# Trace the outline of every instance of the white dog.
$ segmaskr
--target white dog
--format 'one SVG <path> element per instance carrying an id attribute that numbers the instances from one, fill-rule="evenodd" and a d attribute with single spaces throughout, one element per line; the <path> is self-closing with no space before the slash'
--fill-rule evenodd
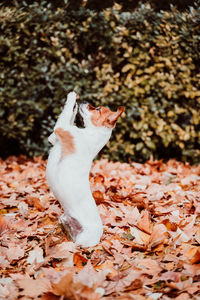
<path id="1" fill-rule="evenodd" d="M 78 108 L 76 101 L 76 95 L 74 91 L 68 94 L 66 103 L 62 112 L 60 115 L 54 128 L 54 132 L 50 135 L 49 140 L 53 145 L 49 155 L 46 172 L 48 184 L 55 197 L 61 204 L 64 210 L 64 214 L 60 217 L 63 225 L 69 232 L 74 242 L 78 245 L 85 247 L 93 246 L 99 243 L 103 230 L 102 222 L 94 199 L 90 190 L 89 175 L 92 162 L 94 158 L 108 141 L 111 135 L 112 130 L 115 126 L 117 120 L 124 110 L 122 106 L 115 113 L 104 107 L 100 107 L 96 108 L 86 103 L 80 105 L 79 111 L 83 119 L 85 128 L 79 128 L 74 125 L 74 122 Z"/>

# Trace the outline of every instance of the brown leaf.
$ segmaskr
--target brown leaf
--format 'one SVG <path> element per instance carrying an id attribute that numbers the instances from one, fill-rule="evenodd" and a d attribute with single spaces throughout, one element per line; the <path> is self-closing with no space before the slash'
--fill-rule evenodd
<path id="1" fill-rule="evenodd" d="M 40 263 L 44 261 L 43 253 L 43 249 L 39 248 L 41 247 L 36 246 L 34 249 L 29 252 L 29 255 L 27 259 L 27 263 L 31 264 L 36 263 Z"/>
<path id="2" fill-rule="evenodd" d="M 94 198 L 97 205 L 98 205 L 104 202 L 104 197 L 102 192 L 100 191 L 94 191 L 92 194 Z"/>
<path id="3" fill-rule="evenodd" d="M 74 243 L 69 241 L 70 242 L 63 242 L 59 244 L 58 244 L 54 247 L 48 248 L 48 256 L 54 258 L 59 259 L 68 258 L 72 255 L 70 254 L 77 251 L 77 250 Z"/>
<path id="4" fill-rule="evenodd" d="M 82 255 L 81 256 L 80 252 L 76 252 L 75 254 L 74 252 L 73 259 L 74 265 L 76 266 L 78 270 L 82 270 L 83 268 L 86 264 L 88 260 Z"/>
<path id="5" fill-rule="evenodd" d="M 193 282 L 192 278 L 188 278 L 190 279 L 184 281 L 174 282 L 167 283 L 168 286 L 174 289 L 185 291 L 186 291 L 191 288 L 192 288 L 192 293 L 194 293 L 199 290 L 198 286 L 195 287 L 194 283 Z"/>
<path id="6" fill-rule="evenodd" d="M 72 300 L 82 299 L 85 300 L 89 299 L 94 300 L 98 300 L 101 298 L 95 291 L 93 287 L 89 287 L 80 282 L 74 282 L 73 273 L 69 273 L 62 277 L 58 283 L 52 283 L 52 293 L 58 296 L 63 296 L 67 299 Z"/>
<path id="7" fill-rule="evenodd" d="M 6 250 L 6 255 L 9 261 L 12 262 L 14 260 L 18 260 L 18 259 L 23 257 L 24 255 L 24 251 L 25 253 L 24 249 L 23 249 L 18 245 L 14 246 L 16 245 L 10 245 L 7 251 Z"/>
<path id="8" fill-rule="evenodd" d="M 191 298 L 191 296 L 187 293 L 181 293 L 180 295 L 175 298 L 175 300 L 190 300 Z"/>
<path id="9" fill-rule="evenodd" d="M 111 280 L 113 280 L 111 279 L 118 275 L 118 273 L 116 269 L 114 267 L 114 263 L 111 261 L 108 260 L 106 261 L 105 262 L 101 264 L 96 267 L 97 270 L 102 270 L 106 271 L 107 277 Z"/>
<path id="10" fill-rule="evenodd" d="M 40 211 L 45 211 L 45 209 L 42 205 L 39 198 L 33 197 L 31 199 L 35 208 Z"/>
<path id="11" fill-rule="evenodd" d="M 44 300 L 59 300 L 60 298 L 60 296 L 53 295 L 52 293 L 46 293 L 39 299 Z"/>
<path id="12" fill-rule="evenodd" d="M 200 248 L 198 247 L 192 246 L 194 247 L 191 247 L 187 250 L 185 251 L 184 256 L 191 264 L 198 263 L 200 263 Z"/>
<path id="13" fill-rule="evenodd" d="M 129 287 L 132 290 L 140 288 L 142 285 L 141 278 L 142 272 L 137 270 L 132 270 L 134 269 L 130 270 L 128 275 L 118 281 L 116 287 L 116 292 L 120 292 L 125 290 L 129 290 Z"/>
<path id="14" fill-rule="evenodd" d="M 45 175 L 46 162 L 40 158 L 28 159 L 24 157 L 11 157 L 4 161 L 0 159 L 0 169 L 2 181 L 0 187 L 1 198 L 0 203 L 0 228 L 1 236 L 0 259 L 1 274 L 0 283 L 1 296 L 10 300 L 19 298 L 32 300 L 37 298 L 48 299 L 93 300 L 105 298 L 110 299 L 132 299 L 139 300 L 169 298 L 186 299 L 199 298 L 200 255 L 198 246 L 200 241 L 199 214 L 200 166 L 192 166 L 171 160 L 166 163 L 151 160 L 145 164 L 133 163 L 132 165 L 104 160 L 95 161 L 92 168 L 90 179 L 91 189 L 99 205 L 98 209 L 104 226 L 104 232 L 100 244 L 91 248 L 80 248 L 66 238 L 66 234 L 59 229 L 58 220 L 63 211 L 61 207 L 54 197 L 50 194 L 47 185 Z"/>
<path id="15" fill-rule="evenodd" d="M 1 214 L 0 217 L 0 235 L 2 233 L 7 229 L 8 225 L 3 216 Z"/>
<path id="16" fill-rule="evenodd" d="M 48 279 L 42 278 L 34 279 L 28 276 L 28 275 L 24 275 L 22 279 L 17 279 L 17 283 L 21 290 L 22 289 L 24 290 L 19 293 L 22 295 L 23 295 L 35 298 L 41 295 L 46 292 L 50 291 L 51 287 L 50 282 L 49 283 Z"/>
<path id="17" fill-rule="evenodd" d="M 132 235 L 134 239 L 133 241 L 137 243 L 138 244 L 144 245 L 147 246 L 149 242 L 150 238 L 150 235 L 140 230 L 136 227 L 131 227 L 130 229 L 131 235 Z"/>
<path id="18" fill-rule="evenodd" d="M 97 272 L 93 267 L 90 261 L 87 262 L 87 263 L 81 271 L 77 274 L 75 274 L 74 279 L 75 277 L 75 282 L 80 282 L 86 286 L 90 287 L 95 287 L 101 285 L 106 276 L 106 274 L 102 271 Z"/>
<path id="19" fill-rule="evenodd" d="M 150 234 L 150 219 L 149 212 L 147 210 L 143 210 L 145 211 L 142 211 L 141 218 L 139 222 L 137 223 L 137 227 L 143 231 L 149 234 Z"/>
<path id="20" fill-rule="evenodd" d="M 151 233 L 150 240 L 150 245 L 152 248 L 158 245 L 167 241 L 168 236 L 166 227 L 162 224 L 156 224 L 153 228 L 152 235 Z"/>
<path id="21" fill-rule="evenodd" d="M 81 284 L 75 284 L 73 280 L 73 274 L 68 273 L 59 280 L 59 282 L 55 283 L 56 282 L 52 282 L 52 293 L 58 296 L 64 296 L 70 299 L 75 299 L 75 290 L 73 289 L 77 289 L 77 290 L 81 288 Z"/>

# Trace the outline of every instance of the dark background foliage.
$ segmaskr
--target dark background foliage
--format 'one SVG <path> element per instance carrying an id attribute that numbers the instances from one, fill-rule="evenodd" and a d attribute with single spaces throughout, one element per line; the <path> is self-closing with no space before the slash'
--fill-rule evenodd
<path id="1" fill-rule="evenodd" d="M 2 0 L 1 3 L 2 6 L 7 6 L 11 7 L 13 6 L 17 7 L 28 6 L 36 2 L 41 5 L 45 5 L 49 4 L 54 7 L 64 7 L 70 10 L 76 10 L 83 6 L 91 10 L 100 11 L 106 8 L 112 7 L 116 2 L 122 6 L 122 10 L 127 11 L 131 11 L 138 7 L 139 3 L 150 3 L 153 8 L 157 11 L 162 10 L 169 10 L 172 5 L 176 6 L 178 10 L 184 11 L 186 9 L 196 4 L 198 5 L 198 1 L 192 0 L 142 0 L 144 1 L 136 0 L 109 0 L 105 1 L 99 0 L 86 0 L 88 1 L 80 0 L 50 0 L 46 1 L 42 0 Z"/>
<path id="2" fill-rule="evenodd" d="M 166 158 L 175 157 L 185 161 L 200 162 L 200 137 L 199 133 L 200 115 L 200 8 L 190 1 L 174 2 L 180 10 L 170 6 L 171 1 L 153 1 L 140 5 L 135 9 L 132 1 L 119 1 L 123 8 L 118 5 L 104 10 L 101 4 L 106 2 L 108 6 L 113 5 L 113 1 L 68 1 L 16 1 L 2 1 L 0 12 L 0 129 L 1 156 L 23 153 L 29 155 L 46 155 L 49 148 L 47 138 L 64 103 L 68 92 L 74 89 L 80 94 L 81 100 L 86 100 L 96 105 L 107 105 L 114 110 L 120 105 L 126 106 L 126 112 L 119 121 L 108 147 L 104 149 L 104 156 L 117 160 L 130 160 L 145 161 L 152 155 L 156 158 Z M 167 10 L 160 12 L 160 8 Z M 194 4 L 194 8 L 189 7 Z"/>

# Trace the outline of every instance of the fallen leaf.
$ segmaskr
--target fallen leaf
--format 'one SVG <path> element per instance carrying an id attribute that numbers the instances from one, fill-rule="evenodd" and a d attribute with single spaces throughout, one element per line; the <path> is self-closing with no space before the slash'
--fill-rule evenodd
<path id="1" fill-rule="evenodd" d="M 6 250 L 6 255 L 9 261 L 12 262 L 14 260 L 18 260 L 20 258 L 24 257 L 25 250 L 23 249 L 18 245 L 14 246 L 16 245 L 10 245 L 7 251 Z"/>
<path id="2" fill-rule="evenodd" d="M 35 208 L 40 211 L 45 211 L 45 209 L 42 205 L 39 198 L 33 197 L 32 196 L 31 201 L 32 201 Z"/>
<path id="3" fill-rule="evenodd" d="M 168 235 L 166 227 L 162 224 L 158 224 L 154 225 L 151 236 L 150 237 L 150 247 L 152 247 L 152 248 L 160 244 L 161 243 L 163 243 L 167 241 Z"/>
<path id="4" fill-rule="evenodd" d="M 104 202 L 104 197 L 102 192 L 100 191 L 94 191 L 92 194 L 94 198 L 97 205 L 99 205 L 99 204 Z"/>
<path id="5" fill-rule="evenodd" d="M 98 300 L 102 297 L 97 293 L 95 293 L 95 289 L 93 287 L 89 287 L 80 282 L 74 282 L 73 273 L 69 273 L 62 277 L 58 283 L 52 283 L 52 288 L 51 292 L 54 294 L 58 296 L 63 296 L 67 299 L 73 300 L 80 299 L 85 299 Z M 77 298 L 80 297 L 82 298 Z"/>
<path id="6" fill-rule="evenodd" d="M 3 216 L 1 214 L 0 217 L 0 233 L 2 233 L 6 230 L 8 226 Z"/>
<path id="7" fill-rule="evenodd" d="M 32 249 L 29 253 L 29 255 L 27 259 L 27 263 L 31 264 L 36 263 L 40 263 L 44 261 L 43 252 L 43 251 L 40 247 L 36 246 L 33 251 Z"/>
<path id="8" fill-rule="evenodd" d="M 17 281 L 17 285 L 23 290 L 19 293 L 22 295 L 35 298 L 51 290 L 51 286 L 49 282 L 46 278 L 42 278 L 34 279 L 30 277 L 27 275 L 25 275 L 22 279 L 18 279 Z"/>
<path id="9" fill-rule="evenodd" d="M 199 214 L 200 166 L 192 166 L 172 160 L 166 162 L 151 160 L 144 164 L 135 163 L 131 164 L 112 162 L 102 159 L 93 163 L 90 177 L 91 189 L 98 203 L 98 208 L 104 227 L 104 231 L 101 241 L 97 246 L 89 248 L 82 248 L 69 241 L 59 224 L 59 218 L 63 212 L 62 207 L 49 191 L 45 176 L 46 162 L 39 158 L 29 159 L 22 157 L 12 157 L 0 162 L 0 171 L 2 180 L 0 186 L 0 230 L 1 234 L 0 259 L 1 274 L 0 283 L 1 298 L 11 300 L 19 298 L 33 300 L 38 298 L 54 300 L 64 298 L 72 300 L 89 299 L 149 300 L 170 299 L 198 299 L 200 295 L 199 243 L 200 239 Z"/>
<path id="10" fill-rule="evenodd" d="M 198 247 L 193 247 L 195 246 L 191 247 L 185 251 L 184 256 L 191 264 L 198 263 L 200 263 L 200 248 Z"/>
<path id="11" fill-rule="evenodd" d="M 97 272 L 93 267 L 90 261 L 87 262 L 87 263 L 79 273 L 74 275 L 75 282 L 80 282 L 86 286 L 90 287 L 90 288 L 95 286 L 96 287 L 102 284 L 103 280 L 105 279 L 106 275 L 105 273 L 101 271 Z"/>
<path id="12" fill-rule="evenodd" d="M 137 223 L 137 227 L 148 234 L 150 234 L 150 219 L 149 212 L 147 210 L 143 210 L 145 211 L 142 211 L 141 218 L 139 222 Z"/>
<path id="13" fill-rule="evenodd" d="M 80 252 L 76 252 L 75 254 L 74 252 L 73 259 L 74 265 L 76 266 L 78 270 L 82 270 L 85 265 L 86 265 L 88 260 L 82 255 L 81 256 Z"/>
<path id="14" fill-rule="evenodd" d="M 116 269 L 114 267 L 114 263 L 111 261 L 108 260 L 106 261 L 105 262 L 101 264 L 96 267 L 97 270 L 104 270 L 107 276 L 110 280 L 113 280 L 111 279 L 118 275 L 118 273 Z"/>

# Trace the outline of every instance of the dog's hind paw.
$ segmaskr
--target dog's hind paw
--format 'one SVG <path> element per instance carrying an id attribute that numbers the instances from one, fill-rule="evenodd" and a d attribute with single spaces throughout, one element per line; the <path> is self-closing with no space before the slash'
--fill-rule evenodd
<path id="1" fill-rule="evenodd" d="M 65 232 L 67 232 L 73 241 L 75 241 L 77 236 L 77 235 L 81 233 L 83 229 L 81 225 L 78 221 L 78 220 L 74 218 L 67 214 L 60 215 L 59 222 L 62 226 Z"/>

